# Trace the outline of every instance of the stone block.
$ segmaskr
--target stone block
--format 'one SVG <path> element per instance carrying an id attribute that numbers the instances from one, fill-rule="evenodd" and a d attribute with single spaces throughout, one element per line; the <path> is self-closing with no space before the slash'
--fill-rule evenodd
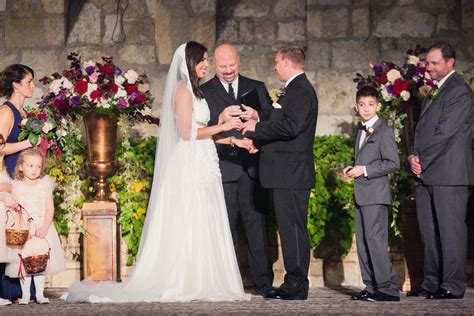
<path id="1" fill-rule="evenodd" d="M 373 34 L 377 37 L 422 37 L 431 37 L 434 31 L 436 21 L 435 17 L 428 13 L 422 12 L 416 7 L 393 7 L 395 8 L 384 9 L 380 9 L 378 14 L 374 15 L 374 29 Z"/>
<path id="2" fill-rule="evenodd" d="M 377 62 L 378 58 L 377 41 L 372 39 L 371 40 L 359 41 L 348 41 L 334 42 L 332 46 L 333 66 L 340 69 L 342 68 L 353 69 L 365 69 L 371 63 Z"/>
<path id="3" fill-rule="evenodd" d="M 6 8 L 6 0 L 0 0 L 0 12 L 5 12 Z"/>
<path id="4" fill-rule="evenodd" d="M 31 17 L 39 15 L 39 11 L 35 1 L 27 0 L 18 0 L 16 1 L 11 1 L 11 6 L 8 14 L 12 17 Z"/>
<path id="5" fill-rule="evenodd" d="M 154 42 L 154 21 L 151 19 L 146 18 L 146 19 L 133 20 L 129 21 L 124 21 L 125 43 L 130 44 L 149 44 Z"/>
<path id="6" fill-rule="evenodd" d="M 313 5 L 319 5 L 324 6 L 328 5 L 333 6 L 347 6 L 351 5 L 352 1 L 350 0 L 308 0 L 308 5 L 312 6 Z"/>
<path id="7" fill-rule="evenodd" d="M 410 6 L 415 4 L 416 2 L 416 0 L 398 0 L 397 3 L 397 5 L 402 6 Z"/>
<path id="8" fill-rule="evenodd" d="M 352 135 L 353 133 L 354 126 L 353 122 L 356 116 L 346 115 L 339 115 L 325 114 L 318 116 L 318 121 L 316 131 L 317 136 L 331 135 L 340 134 Z M 355 104 L 355 94 L 352 103 Z M 348 103 L 347 107 L 352 107 Z M 349 97 L 347 101 L 349 103 Z"/>
<path id="9" fill-rule="evenodd" d="M 276 25 L 273 21 L 269 20 L 258 21 L 258 27 L 254 28 L 254 35 L 256 42 L 263 44 L 271 44 L 275 42 L 276 36 Z"/>
<path id="10" fill-rule="evenodd" d="M 378 44 L 380 53 L 378 62 L 385 61 L 393 62 L 401 66 L 405 60 L 406 52 L 409 49 L 414 49 L 418 43 L 427 49 L 433 42 L 433 39 L 427 39 L 405 38 L 393 38 L 389 39 L 379 39 Z"/>
<path id="11" fill-rule="evenodd" d="M 196 41 L 203 44 L 211 51 L 215 42 L 216 26 L 215 22 L 215 18 L 212 16 L 199 16 L 192 18 L 192 24 L 191 31 L 192 29 L 192 34 L 191 38 Z"/>
<path id="12" fill-rule="evenodd" d="M 270 10 L 271 5 L 270 7 L 266 1 L 242 0 L 237 1 L 235 5 L 229 5 L 229 9 L 231 10 L 231 15 L 235 17 L 245 18 L 248 17 L 264 17 L 268 15 Z"/>
<path id="13" fill-rule="evenodd" d="M 155 33 L 156 55 L 160 64 L 168 64 L 171 62 L 174 52 L 179 45 L 189 40 L 189 35 L 188 31 L 189 27 L 189 19 L 186 13 L 186 7 L 182 1 L 177 1 L 172 7 L 161 2 L 157 4 L 157 9 L 155 13 Z"/>
<path id="14" fill-rule="evenodd" d="M 59 60 L 57 50 L 22 50 L 21 63 L 27 65 L 32 68 L 35 72 L 35 77 L 39 79 L 54 72 L 58 71 L 59 67 Z"/>
<path id="15" fill-rule="evenodd" d="M 274 9 L 274 13 L 276 17 L 305 17 L 306 15 L 306 0 L 295 0 L 291 1 L 285 0 L 278 0 L 275 5 Z"/>
<path id="16" fill-rule="evenodd" d="M 307 26 L 308 28 L 308 35 L 313 37 L 320 38 L 342 38 L 347 36 L 349 17 L 348 9 L 344 8 L 336 8 L 338 9 L 316 10 L 312 10 L 308 12 Z"/>
<path id="17" fill-rule="evenodd" d="M 308 49 L 306 56 L 307 70 L 317 70 L 321 68 L 328 68 L 330 65 L 330 44 L 327 42 L 316 42 L 312 41 L 314 42 L 309 42 Z"/>
<path id="18" fill-rule="evenodd" d="M 318 95 L 319 103 L 319 115 L 335 115 L 349 117 L 353 115 L 353 106 L 355 102 L 356 86 L 352 79 L 355 77 L 355 72 L 339 72 L 332 70 L 323 70 L 319 72 L 317 81 L 315 83 L 316 90 Z"/>
<path id="19" fill-rule="evenodd" d="M 0 71 L 2 70 L 9 65 L 13 64 L 18 62 L 19 58 L 19 52 L 15 51 L 9 51 L 2 49 L 0 51 Z"/>
<path id="20" fill-rule="evenodd" d="M 239 22 L 239 37 L 240 41 L 244 43 L 253 42 L 254 38 L 254 25 L 253 20 L 247 19 L 245 19 Z"/>
<path id="21" fill-rule="evenodd" d="M 230 20 L 223 21 L 223 23 L 219 26 L 217 30 L 218 34 L 217 33 L 218 41 L 221 42 L 234 42 L 238 41 L 239 36 L 238 27 L 238 22 L 232 19 L 228 19 Z"/>
<path id="22" fill-rule="evenodd" d="M 368 7 L 369 5 L 369 0 L 353 0 L 353 7 L 357 8 L 362 7 Z"/>
<path id="23" fill-rule="evenodd" d="M 277 40 L 281 42 L 289 42 L 302 41 L 306 40 L 306 26 L 303 20 L 296 20 L 291 22 L 278 22 Z"/>
<path id="24" fill-rule="evenodd" d="M 454 13 L 453 12 L 449 12 L 447 13 L 443 13 L 437 16 L 436 31 L 439 34 L 448 33 L 454 33 L 451 31 L 457 31 L 460 29 L 459 20 L 454 17 Z"/>
<path id="25" fill-rule="evenodd" d="M 216 0 L 194 0 L 192 1 L 191 2 L 191 7 L 193 14 L 198 15 L 202 14 L 214 16 L 216 13 Z"/>
<path id="26" fill-rule="evenodd" d="M 49 277 L 49 281 L 50 282 L 46 283 L 46 287 L 63 288 L 69 288 L 74 282 L 79 281 L 80 281 L 81 273 L 80 269 L 74 269 L 72 270 L 67 270 L 65 271 Z"/>
<path id="27" fill-rule="evenodd" d="M 112 56 L 116 58 L 115 49 L 113 46 L 107 45 L 109 46 L 85 46 L 65 47 L 60 55 L 60 60 L 64 61 L 64 67 L 68 67 L 69 65 L 66 60 L 67 55 L 72 51 L 76 52 L 81 56 L 81 60 L 85 62 L 89 60 L 98 62 L 101 61 L 103 56 Z M 117 63 L 116 59 L 113 60 Z"/>
<path id="28" fill-rule="evenodd" d="M 127 8 L 125 10 L 124 16 L 124 20 L 129 20 L 140 19 L 148 16 L 147 7 L 145 1 L 146 0 L 135 0 L 127 2 L 129 3 L 129 4 Z"/>
<path id="29" fill-rule="evenodd" d="M 366 38 L 369 37 L 370 33 L 369 8 L 361 8 L 359 9 L 353 9 L 352 14 L 352 22 L 353 36 L 356 37 L 362 37 Z"/>
<path id="30" fill-rule="evenodd" d="M 30 47 L 35 48 L 53 46 L 60 46 L 64 45 L 65 31 L 65 24 L 64 17 L 41 17 L 13 18 L 7 17 L 5 24 L 5 43 L 7 48 L 25 48 Z"/>
<path id="31" fill-rule="evenodd" d="M 3 14 L 0 14 L 0 48 L 3 48 L 5 45 L 5 38 L 4 34 L 5 24 L 5 18 Z"/>
<path id="32" fill-rule="evenodd" d="M 423 0 L 423 2 L 426 6 L 430 8 L 434 8 L 448 10 L 452 9 L 454 5 L 455 1 L 449 0 Z"/>
<path id="33" fill-rule="evenodd" d="M 119 48 L 118 51 L 118 57 L 119 61 L 129 64 L 137 64 L 142 65 L 153 64 L 156 62 L 155 51 L 155 45 L 145 45 L 141 46 L 135 45 L 127 45 Z M 135 69 L 137 71 L 139 70 Z"/>
<path id="34" fill-rule="evenodd" d="M 52 0 L 41 0 L 41 7 L 43 11 L 44 12 L 49 14 L 50 13 L 65 13 L 64 10 L 64 1 Z"/>
<path id="35" fill-rule="evenodd" d="M 472 29 L 474 28 L 474 2 L 469 0 L 463 0 L 462 3 L 462 26 L 463 30 L 467 30 Z"/>
<path id="36" fill-rule="evenodd" d="M 101 43 L 102 36 L 101 35 L 101 10 L 95 6 L 91 3 L 86 2 L 83 7 L 79 16 L 77 20 L 73 26 L 66 43 L 73 45 L 78 44 L 97 44 Z"/>
<path id="37" fill-rule="evenodd" d="M 104 14 L 116 14 L 117 8 L 117 3 L 116 1 L 104 0 L 90 0 L 87 2 L 89 2 L 95 6 L 96 8 L 100 8 Z M 134 1 L 129 1 L 132 2 Z"/>
<path id="38" fill-rule="evenodd" d="M 118 22 L 116 15 L 105 15 L 104 22 L 105 29 L 104 31 L 104 35 L 102 39 L 102 43 L 107 44 L 113 43 L 115 41 L 120 41 L 123 35 L 123 34 L 120 33 L 121 31 L 120 19 Z"/>

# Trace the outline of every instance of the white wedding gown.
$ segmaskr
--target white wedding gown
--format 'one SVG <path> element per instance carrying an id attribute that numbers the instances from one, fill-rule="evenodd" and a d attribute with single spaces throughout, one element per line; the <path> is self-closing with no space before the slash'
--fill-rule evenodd
<path id="1" fill-rule="evenodd" d="M 216 149 L 212 138 L 196 140 L 197 128 L 205 126 L 210 117 L 208 105 L 204 99 L 193 99 L 190 123 L 190 140 L 185 140 L 178 131 L 177 114 L 167 102 L 167 89 L 175 90 L 169 73 L 163 104 L 159 145 L 156 157 L 153 186 L 136 266 L 130 277 L 124 283 L 84 282 L 76 283 L 71 287 L 67 298 L 68 302 L 130 302 L 135 301 L 156 302 L 204 300 L 209 301 L 244 300 L 250 299 L 250 295 L 244 292 L 228 221 Z M 184 81 L 189 80 L 187 73 L 184 69 L 184 43 L 176 52 L 170 69 L 171 73 L 175 67 L 179 73 L 177 80 Z M 192 91 L 188 82 L 188 89 Z"/>

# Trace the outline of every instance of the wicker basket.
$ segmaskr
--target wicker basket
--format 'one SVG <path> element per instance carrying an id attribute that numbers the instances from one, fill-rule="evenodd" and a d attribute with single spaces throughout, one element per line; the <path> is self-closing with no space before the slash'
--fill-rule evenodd
<path id="1" fill-rule="evenodd" d="M 23 245 L 26 241 L 28 237 L 29 231 L 29 225 L 32 219 L 23 207 L 20 204 L 20 222 L 23 223 L 23 217 L 22 213 L 25 212 L 28 218 L 27 221 L 28 227 L 23 227 L 19 228 L 13 227 L 15 224 L 15 220 L 11 227 L 5 228 L 6 244 L 10 246 L 19 246 Z M 7 223 L 8 221 L 9 214 L 13 215 L 11 210 L 7 210 Z M 27 225 L 22 225 L 25 226 Z"/>
<path id="2" fill-rule="evenodd" d="M 41 273 L 45 271 L 46 269 L 49 258 L 49 250 L 47 254 L 31 256 L 23 258 L 20 256 L 21 259 L 26 273 L 31 274 Z"/>
<path id="3" fill-rule="evenodd" d="M 19 229 L 10 227 L 5 229 L 6 241 L 7 245 L 12 246 L 18 246 L 23 245 L 26 241 L 28 237 L 29 231 L 29 229 Z"/>

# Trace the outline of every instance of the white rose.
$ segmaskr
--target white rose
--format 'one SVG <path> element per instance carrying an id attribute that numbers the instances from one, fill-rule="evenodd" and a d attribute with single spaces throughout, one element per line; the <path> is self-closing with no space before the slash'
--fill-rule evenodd
<path id="1" fill-rule="evenodd" d="M 55 94 L 57 96 L 61 89 L 61 81 L 60 79 L 56 79 L 52 81 L 49 87 L 49 91 Z"/>
<path id="2" fill-rule="evenodd" d="M 70 90 L 74 87 L 73 86 L 72 82 L 67 79 L 68 78 L 62 77 L 61 79 L 63 88 L 65 88 Z"/>
<path id="3" fill-rule="evenodd" d="M 42 130 L 44 133 L 48 133 L 53 127 L 51 123 L 47 122 L 45 122 L 42 128 Z"/>
<path id="4" fill-rule="evenodd" d="M 129 84 L 134 84 L 136 81 L 138 77 L 138 73 L 133 70 L 128 70 L 124 75 L 124 76 Z"/>
<path id="5" fill-rule="evenodd" d="M 404 101 L 408 101 L 410 98 L 410 93 L 409 91 L 405 91 L 405 90 L 401 92 L 400 95 Z"/>
<path id="6" fill-rule="evenodd" d="M 418 57 L 414 55 L 408 55 L 407 59 L 407 63 L 410 64 L 417 66 L 420 61 L 419 57 Z"/>
<path id="7" fill-rule="evenodd" d="M 391 69 L 387 74 L 387 79 L 391 82 L 393 82 L 398 79 L 402 77 L 401 76 L 400 72 L 396 69 Z"/>
<path id="8" fill-rule="evenodd" d="M 106 109 L 111 107 L 110 106 L 110 105 L 108 101 L 110 100 L 106 99 L 105 99 L 101 97 L 100 100 L 100 105 L 101 107 Z"/>
<path id="9" fill-rule="evenodd" d="M 122 75 L 115 77 L 115 83 L 118 85 L 122 85 L 124 83 L 125 79 Z"/>
<path id="10" fill-rule="evenodd" d="M 127 97 L 127 93 L 125 89 L 122 89 L 120 87 L 114 97 L 116 99 L 124 98 Z"/>
<path id="11" fill-rule="evenodd" d="M 388 93 L 386 89 L 382 89 L 381 92 L 382 97 L 386 102 L 391 101 L 393 97 L 392 95 Z"/>

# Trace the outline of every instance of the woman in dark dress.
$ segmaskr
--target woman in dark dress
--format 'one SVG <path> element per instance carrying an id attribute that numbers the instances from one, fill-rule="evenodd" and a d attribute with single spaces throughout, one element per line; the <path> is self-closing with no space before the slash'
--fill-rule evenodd
<path id="1" fill-rule="evenodd" d="M 3 150 L 6 169 L 11 176 L 16 165 L 17 160 L 21 151 L 28 148 L 33 147 L 29 140 L 18 141 L 18 137 L 20 133 L 20 124 L 26 113 L 23 108 L 24 100 L 33 96 L 33 91 L 35 86 L 33 82 L 34 77 L 34 73 L 32 69 L 24 65 L 18 64 L 14 64 L 5 68 L 0 74 L 0 97 L 4 97 L 7 101 L 0 107 L 0 132 L 6 140 L 6 145 Z M 21 296 L 21 291 L 19 279 L 10 279 L 4 275 L 5 264 L 0 262 L 0 296 L 5 299 L 12 301 Z M 34 295 L 34 286 L 32 283 L 32 298 Z"/>

